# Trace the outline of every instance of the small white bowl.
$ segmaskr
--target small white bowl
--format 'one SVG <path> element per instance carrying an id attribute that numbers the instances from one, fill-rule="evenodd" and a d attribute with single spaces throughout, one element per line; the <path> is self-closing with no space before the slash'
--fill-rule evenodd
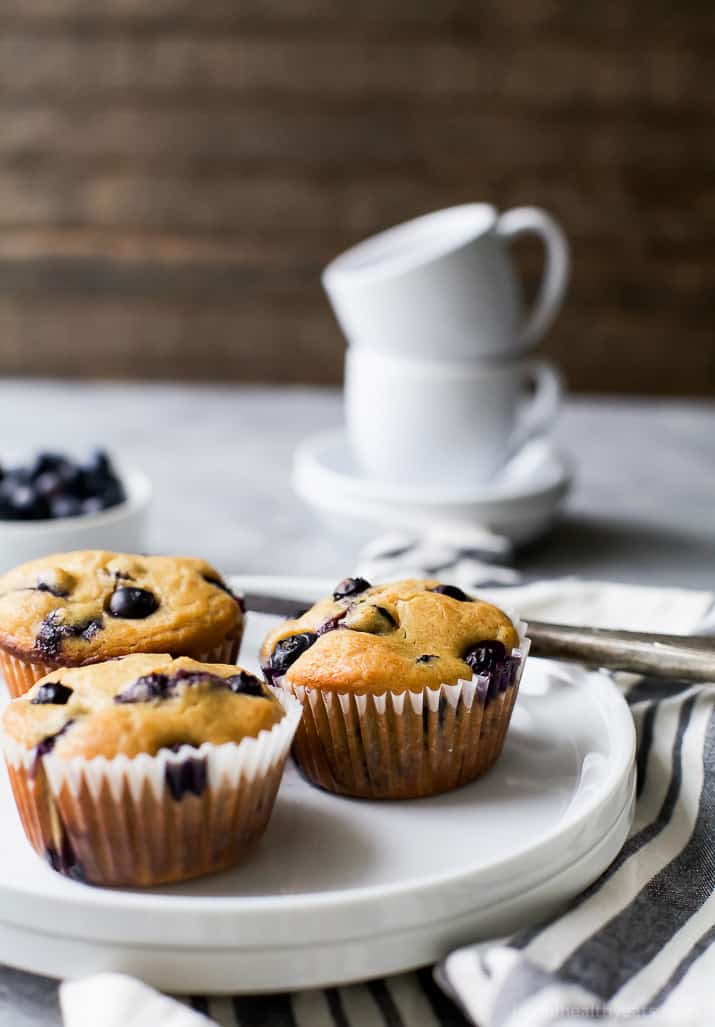
<path id="1" fill-rule="evenodd" d="M 133 553 L 145 549 L 145 530 L 152 492 L 150 480 L 142 471 L 118 468 L 118 474 L 128 498 L 122 503 L 101 513 L 35 521 L 18 521 L 0 520 L 0 574 L 32 559 L 46 555 L 82 549 L 102 549 Z"/>

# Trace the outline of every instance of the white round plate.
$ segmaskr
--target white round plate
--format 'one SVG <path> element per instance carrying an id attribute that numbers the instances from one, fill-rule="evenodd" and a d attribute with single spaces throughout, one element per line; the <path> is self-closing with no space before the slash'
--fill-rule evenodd
<path id="1" fill-rule="evenodd" d="M 230 872 L 179 885 L 147 890 L 110 890 L 78 884 L 55 873 L 31 851 L 21 831 L 4 771 L 0 780 L 0 835 L 2 842 L 0 889 L 0 962 L 50 976 L 71 977 L 106 970 L 125 971 L 169 992 L 260 992 L 317 987 L 396 972 L 438 960 L 463 943 L 498 935 L 549 914 L 597 877 L 619 851 L 631 824 L 634 789 L 634 728 L 626 704 L 606 676 L 533 659 L 528 663 L 503 756 L 489 774 L 463 789 L 431 799 L 379 803 L 333 797 L 308 785 L 291 766 L 286 774 L 267 834 L 250 862 Z M 274 617 L 249 615 L 241 662 L 255 668 L 255 653 Z M 304 583 L 265 578 L 264 591 L 300 595 Z M 256 592 L 262 580 L 244 578 L 237 582 Z"/>
<path id="2" fill-rule="evenodd" d="M 411 487 L 388 485 L 367 479 L 356 466 L 343 427 L 306 438 L 296 449 L 293 470 L 293 484 L 297 494 L 317 512 L 328 528 L 341 538 L 350 537 L 365 541 L 374 538 L 376 530 L 401 527 L 418 531 L 437 523 L 466 527 L 477 525 L 504 536 L 518 545 L 533 540 L 549 528 L 571 485 L 572 471 L 569 459 L 546 438 L 532 440 L 513 458 L 493 481 L 451 491 L 435 489 L 431 486 Z"/>

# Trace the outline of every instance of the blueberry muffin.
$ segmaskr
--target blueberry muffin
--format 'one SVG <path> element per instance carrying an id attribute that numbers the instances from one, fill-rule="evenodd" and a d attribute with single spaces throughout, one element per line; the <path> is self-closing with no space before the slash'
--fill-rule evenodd
<path id="1" fill-rule="evenodd" d="M 310 781 L 335 793 L 374 798 L 406 798 L 435 794 L 465 784 L 488 770 L 501 753 L 528 648 L 523 626 L 495 606 L 469 596 L 460 589 L 434 580 L 409 580 L 373 587 L 361 577 L 341 581 L 334 593 L 297 618 L 284 623 L 270 633 L 263 644 L 261 656 L 266 678 L 303 701 L 304 714 L 294 747 L 295 760 Z"/>
<path id="2" fill-rule="evenodd" d="M 60 668 L 34 685 L 26 695 L 8 704 L 2 719 L 3 746 L 15 799 L 28 840 L 54 869 L 76 879 L 104 885 L 152 885 L 181 880 L 227 868 L 240 860 L 254 845 L 267 824 L 301 710 L 299 703 L 288 694 L 271 690 L 259 679 L 234 665 L 203 664 L 186 657 L 174 659 L 167 654 L 129 655 L 82 668 Z"/>
<path id="3" fill-rule="evenodd" d="M 27 563 L 0 577 L 0 671 L 13 697 L 24 694 L 37 680 L 58 667 L 83 666 L 134 652 L 183 654 L 207 662 L 235 663 L 243 630 L 243 602 L 233 594 L 215 570 L 202 560 L 182 557 L 139 556 L 87 550 L 50 556 Z"/>

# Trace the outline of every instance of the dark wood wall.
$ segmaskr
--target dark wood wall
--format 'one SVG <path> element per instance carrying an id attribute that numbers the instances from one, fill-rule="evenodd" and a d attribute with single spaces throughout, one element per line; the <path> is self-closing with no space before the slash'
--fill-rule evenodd
<path id="1" fill-rule="evenodd" d="M 433 207 L 475 199 L 545 205 L 561 219 L 573 242 L 574 278 L 567 304 L 544 349 L 560 360 L 574 389 L 715 394 L 715 3 L 707 0 L 299 0 L 0 0 L 0 373 L 21 373 L 328 382 L 340 377 L 343 344 L 319 288 L 318 270 L 334 253 L 372 231 Z M 520 256 L 526 273 L 533 278 L 540 254 L 528 248 Z"/>

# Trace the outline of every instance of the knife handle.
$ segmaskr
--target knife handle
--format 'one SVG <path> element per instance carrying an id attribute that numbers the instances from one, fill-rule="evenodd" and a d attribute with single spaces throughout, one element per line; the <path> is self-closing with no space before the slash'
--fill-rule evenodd
<path id="1" fill-rule="evenodd" d="M 575 661 L 608 669 L 701 682 L 715 682 L 715 639 L 701 636 L 683 636 L 579 627 L 532 621 L 528 621 L 527 635 L 531 640 L 531 655 L 567 661 Z"/>

